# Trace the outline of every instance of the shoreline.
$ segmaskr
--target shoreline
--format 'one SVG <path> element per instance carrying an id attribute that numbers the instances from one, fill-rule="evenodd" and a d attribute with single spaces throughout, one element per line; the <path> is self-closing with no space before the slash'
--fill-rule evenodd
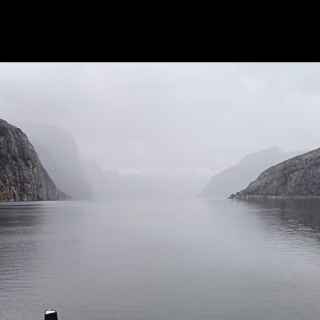
<path id="1" fill-rule="evenodd" d="M 266 195 L 232 195 L 228 197 L 228 199 L 235 200 L 306 200 L 319 199 L 320 201 L 320 195 L 316 196 L 302 196 L 304 195 L 298 196 L 300 195 L 292 196 L 284 196 Z"/>

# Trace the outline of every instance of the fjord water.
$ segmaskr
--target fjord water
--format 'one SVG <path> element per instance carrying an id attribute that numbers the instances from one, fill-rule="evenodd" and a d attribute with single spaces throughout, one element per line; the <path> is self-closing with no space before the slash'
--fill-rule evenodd
<path id="1" fill-rule="evenodd" d="M 228 200 L 209 201 L 199 198 L 173 198 L 117 200 L 106 202 L 32 202 L 0 205 L 0 319 L 42 319 L 44 309 L 51 307 L 58 309 L 60 319 L 67 320 L 117 320 L 222 319 L 226 320 L 275 319 L 317 319 L 320 313 L 320 242 L 319 238 L 320 206 L 268 206 Z"/>

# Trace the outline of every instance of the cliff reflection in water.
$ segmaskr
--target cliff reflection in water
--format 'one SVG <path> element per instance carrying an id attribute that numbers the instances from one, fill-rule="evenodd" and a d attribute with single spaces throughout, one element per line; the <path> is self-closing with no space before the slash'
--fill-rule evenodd
<path id="1" fill-rule="evenodd" d="M 281 224 L 292 230 L 313 234 L 313 237 L 316 236 L 320 239 L 320 199 L 313 198 L 315 199 L 258 199 L 247 201 L 243 201 L 250 207 L 254 207 L 258 208 L 257 213 L 266 217 L 272 218 L 274 223 L 276 219 Z"/>
<path id="2" fill-rule="evenodd" d="M 320 278 L 314 275 L 320 274 L 320 255 L 318 203 L 275 203 L 251 203 L 229 200 L 213 201 L 208 204 L 200 198 L 162 198 L 134 199 L 93 202 L 55 202 L 0 204 L 0 319 L 37 319 L 48 306 L 56 308 L 63 319 L 96 320 L 108 319 L 157 320 L 172 319 L 183 320 L 204 319 L 246 320 L 251 319 L 268 320 L 272 319 L 285 320 L 315 319 L 320 312 Z"/>
<path id="3" fill-rule="evenodd" d="M 14 282 L 25 276 L 26 273 L 31 272 L 35 266 L 33 262 L 37 255 L 39 247 L 37 242 L 33 240 L 35 236 L 40 231 L 42 223 L 45 206 L 40 203 L 36 203 L 32 204 L 24 203 L 23 206 L 16 203 L 1 203 L 0 208 L 0 288 L 4 287 L 8 290 Z M 3 292 L 4 297 L 8 292 Z"/>

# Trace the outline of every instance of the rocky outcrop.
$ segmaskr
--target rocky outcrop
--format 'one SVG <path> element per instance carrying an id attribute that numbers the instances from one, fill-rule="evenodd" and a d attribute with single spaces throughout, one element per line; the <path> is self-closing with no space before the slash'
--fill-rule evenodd
<path id="1" fill-rule="evenodd" d="M 250 183 L 247 188 L 237 193 L 230 196 L 230 198 L 244 199 L 267 198 L 309 198 L 320 197 L 320 148 L 314 150 L 287 160 L 271 167 L 260 174 L 257 179 Z"/>
<path id="2" fill-rule="evenodd" d="M 87 200 L 92 198 L 92 187 L 90 181 L 90 176 L 87 175 L 86 164 L 83 160 L 80 153 L 80 149 L 75 140 L 70 132 L 62 128 L 29 123 L 24 124 L 27 133 L 31 138 L 32 142 L 35 147 L 42 162 L 48 172 L 55 182 L 57 186 L 63 190 L 75 200 Z"/>
<path id="3" fill-rule="evenodd" d="M 295 154 L 282 151 L 278 148 L 274 147 L 250 154 L 245 157 L 238 163 L 232 167 L 228 168 L 212 177 L 207 185 L 203 190 L 202 195 L 208 197 L 222 197 L 224 198 L 228 196 L 232 193 L 236 192 L 244 188 L 260 174 L 264 170 L 273 165 L 290 158 Z"/>
<path id="4" fill-rule="evenodd" d="M 0 119 L 0 201 L 23 201 L 58 200 L 67 199 L 66 195 L 58 189 L 42 165 L 34 148 L 24 133 L 18 128 L 5 121 Z"/>

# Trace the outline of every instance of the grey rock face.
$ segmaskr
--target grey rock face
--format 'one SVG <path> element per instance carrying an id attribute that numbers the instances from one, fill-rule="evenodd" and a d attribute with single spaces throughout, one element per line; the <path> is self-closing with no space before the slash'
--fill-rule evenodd
<path id="1" fill-rule="evenodd" d="M 26 123 L 24 127 L 34 146 L 43 165 L 58 187 L 63 190 L 75 200 L 88 200 L 92 198 L 92 187 L 90 181 L 90 176 L 86 174 L 86 165 L 83 160 L 80 153 L 80 148 L 77 144 L 71 133 L 62 128 Z"/>
<path id="2" fill-rule="evenodd" d="M 320 196 L 320 148 L 319 148 L 309 152 L 280 163 L 271 167 L 260 174 L 257 179 L 250 183 L 248 187 L 241 191 L 230 196 L 230 198 L 246 199 L 264 197 L 274 198 L 279 197 L 287 198 L 312 197 L 316 197 Z"/>
<path id="3" fill-rule="evenodd" d="M 208 197 L 227 197 L 230 193 L 239 191 L 247 186 L 252 181 L 257 178 L 262 171 L 273 165 L 290 158 L 296 154 L 285 152 L 275 147 L 274 147 L 250 154 L 245 157 L 237 164 L 213 176 L 202 192 L 202 195 Z"/>
<path id="4" fill-rule="evenodd" d="M 35 150 L 25 134 L 18 128 L 9 124 L 5 121 L 0 119 L 0 201 L 9 201 L 60 200 L 68 198 L 64 193 L 57 189 L 54 183 L 42 165 Z"/>

